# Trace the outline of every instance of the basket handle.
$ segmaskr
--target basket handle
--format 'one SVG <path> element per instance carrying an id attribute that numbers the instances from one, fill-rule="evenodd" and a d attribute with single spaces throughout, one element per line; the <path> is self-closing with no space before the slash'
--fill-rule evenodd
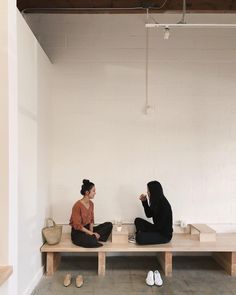
<path id="1" fill-rule="evenodd" d="M 56 225 L 55 221 L 51 218 L 47 218 L 47 222 L 46 220 L 47 227 L 55 227 Z M 50 226 L 48 225 L 49 223 L 50 220 L 53 224 L 54 225 Z"/>

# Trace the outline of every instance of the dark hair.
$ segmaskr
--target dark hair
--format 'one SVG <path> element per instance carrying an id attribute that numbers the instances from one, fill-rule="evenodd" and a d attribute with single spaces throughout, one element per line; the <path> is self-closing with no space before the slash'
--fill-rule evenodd
<path id="1" fill-rule="evenodd" d="M 147 184 L 150 194 L 150 206 L 154 207 L 158 206 L 159 201 L 164 197 L 165 197 L 163 193 L 163 189 L 161 185 L 158 181 L 152 181 Z"/>
<path id="2" fill-rule="evenodd" d="M 86 191 L 90 191 L 94 186 L 94 183 L 90 182 L 90 180 L 85 179 L 84 178 L 83 183 L 81 187 L 81 192 L 80 190 L 81 195 L 82 195 L 84 196 L 86 192 Z"/>

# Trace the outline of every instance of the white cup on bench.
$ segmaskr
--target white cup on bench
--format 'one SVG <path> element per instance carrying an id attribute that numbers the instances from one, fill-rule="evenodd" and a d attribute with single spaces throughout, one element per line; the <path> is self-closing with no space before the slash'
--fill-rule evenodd
<path id="1" fill-rule="evenodd" d="M 122 229 L 122 219 L 121 221 L 120 219 L 116 221 L 116 230 L 120 232 Z"/>

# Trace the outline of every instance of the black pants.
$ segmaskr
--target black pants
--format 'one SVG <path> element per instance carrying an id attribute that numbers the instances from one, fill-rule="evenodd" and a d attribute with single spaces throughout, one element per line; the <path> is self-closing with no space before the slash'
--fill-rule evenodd
<path id="1" fill-rule="evenodd" d="M 167 243 L 171 240 L 171 236 L 170 238 L 165 237 L 159 233 L 156 229 L 154 224 L 150 223 L 147 221 L 141 218 L 137 218 L 135 219 L 136 233 L 136 242 L 141 245 L 156 244 L 162 244 Z"/>
<path id="2" fill-rule="evenodd" d="M 72 242 L 76 245 L 88 248 L 100 247 L 102 245 L 99 241 L 106 242 L 112 230 L 113 226 L 111 222 L 106 222 L 97 226 L 94 226 L 93 231 L 99 234 L 100 236 L 99 240 L 97 240 L 96 236 L 94 235 L 89 235 L 79 230 L 76 230 L 72 228 L 71 235 Z M 88 229 L 89 229 L 89 224 L 84 226 Z"/>

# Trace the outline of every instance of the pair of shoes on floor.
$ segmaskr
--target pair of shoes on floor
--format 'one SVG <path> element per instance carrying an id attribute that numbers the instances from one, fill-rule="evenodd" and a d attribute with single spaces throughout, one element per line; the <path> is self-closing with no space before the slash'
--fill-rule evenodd
<path id="1" fill-rule="evenodd" d="M 71 285 L 72 279 L 72 277 L 70 273 L 66 274 L 66 275 L 64 279 L 63 285 L 66 287 L 69 287 L 67 286 Z M 83 283 L 83 279 L 82 275 L 78 275 L 76 278 L 75 283 L 77 288 L 78 288 L 82 287 Z"/>
<path id="2" fill-rule="evenodd" d="M 161 287 L 163 285 L 163 281 L 161 277 L 160 272 L 157 270 L 156 269 L 153 273 L 153 271 L 149 271 L 147 275 L 146 282 L 147 285 L 151 286 L 158 285 L 156 286 Z"/>
<path id="3" fill-rule="evenodd" d="M 128 242 L 131 243 L 136 244 L 136 240 L 135 235 L 131 235 L 130 237 L 129 235 Z"/>

